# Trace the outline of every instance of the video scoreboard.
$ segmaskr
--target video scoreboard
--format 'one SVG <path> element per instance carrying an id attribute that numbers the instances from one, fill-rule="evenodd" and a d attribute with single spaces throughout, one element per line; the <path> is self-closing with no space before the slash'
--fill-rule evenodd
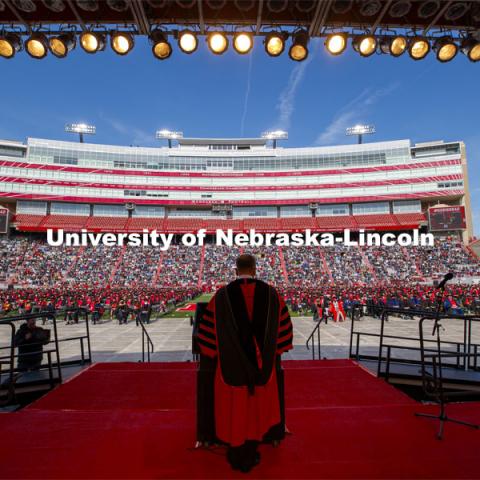
<path id="1" fill-rule="evenodd" d="M 438 231 L 461 230 L 466 228 L 465 206 L 453 206 L 451 207 L 433 207 L 429 209 L 429 223 L 430 231 Z"/>

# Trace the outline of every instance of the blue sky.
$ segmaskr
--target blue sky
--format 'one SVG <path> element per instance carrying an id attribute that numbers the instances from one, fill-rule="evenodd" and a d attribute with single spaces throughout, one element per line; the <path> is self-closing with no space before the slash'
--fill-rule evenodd
<path id="1" fill-rule="evenodd" d="M 409 138 L 414 142 L 437 140 L 462 140 L 466 142 L 475 232 L 480 235 L 480 97 L 477 92 L 480 81 L 480 64 L 472 64 L 461 53 L 449 64 L 440 64 L 431 53 L 424 61 L 415 62 L 406 55 L 399 58 L 377 55 L 363 59 L 349 48 L 342 56 L 334 57 L 327 54 L 321 41 L 311 42 L 309 60 L 299 64 L 291 61 L 286 53 L 280 58 L 269 58 L 258 40 L 251 55 L 241 56 L 230 50 L 222 56 L 211 55 L 202 38 L 198 50 L 192 55 L 184 55 L 175 47 L 171 58 L 161 62 L 154 58 L 146 39 L 138 38 L 134 50 L 124 58 L 116 55 L 109 50 L 95 55 L 88 55 L 78 48 L 62 61 L 51 56 L 41 61 L 30 59 L 23 51 L 10 61 L 0 59 L 2 96 L 0 111 L 0 138 L 24 140 L 27 136 L 63 139 L 72 138 L 62 131 L 66 122 L 86 121 L 97 126 L 95 142 L 116 144 L 153 146 L 158 144 L 154 137 L 155 130 L 162 127 L 181 130 L 189 137 L 256 136 L 269 128 L 284 128 L 290 133 L 286 146 L 306 146 L 351 143 L 355 138 L 344 136 L 345 128 L 359 122 L 376 124 L 377 133 L 370 139 L 378 141 Z"/>

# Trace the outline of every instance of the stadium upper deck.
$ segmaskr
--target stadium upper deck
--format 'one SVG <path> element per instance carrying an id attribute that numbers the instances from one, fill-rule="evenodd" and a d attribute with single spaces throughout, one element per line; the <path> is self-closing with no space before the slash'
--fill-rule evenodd
<path id="1" fill-rule="evenodd" d="M 0 195 L 21 221 L 21 215 L 150 218 L 187 217 L 237 219 L 253 217 L 318 217 L 420 214 L 430 206 L 439 203 L 465 206 L 467 221 L 466 235 L 471 236 L 471 227 L 465 149 L 463 142 L 435 142 L 413 145 L 407 140 L 336 146 L 303 148 L 272 148 L 265 139 L 180 139 L 177 148 L 152 148 L 103 145 L 28 138 L 26 143 L 0 141 Z M 385 227 L 407 225 L 390 218 Z"/>

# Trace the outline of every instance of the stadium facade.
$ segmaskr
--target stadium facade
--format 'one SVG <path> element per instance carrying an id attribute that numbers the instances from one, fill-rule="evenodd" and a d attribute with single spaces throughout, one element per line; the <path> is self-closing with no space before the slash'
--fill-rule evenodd
<path id="1" fill-rule="evenodd" d="M 180 233 L 201 228 L 231 228 L 235 230 L 296 231 L 306 228 L 322 231 L 333 231 L 345 228 L 358 229 L 405 230 L 428 225 L 429 213 L 437 207 L 461 216 L 460 221 L 447 219 L 436 230 L 460 236 L 466 244 L 473 236 L 465 146 L 462 141 L 413 144 L 408 140 L 309 148 L 275 148 L 265 139 L 180 139 L 177 146 L 156 148 L 91 144 L 29 138 L 26 143 L 0 140 L 0 202 L 8 211 L 8 224 L 19 231 L 42 231 L 52 227 L 75 231 L 85 228 L 94 231 L 139 231 L 146 228 Z"/>

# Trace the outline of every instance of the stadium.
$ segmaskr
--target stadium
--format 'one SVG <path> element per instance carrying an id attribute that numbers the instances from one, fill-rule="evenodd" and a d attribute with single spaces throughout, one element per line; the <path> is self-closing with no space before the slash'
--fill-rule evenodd
<path id="1" fill-rule="evenodd" d="M 48 287 L 73 284 L 124 287 L 145 285 L 160 289 L 198 288 L 210 292 L 233 276 L 233 261 L 238 252 L 234 248 L 225 256 L 226 248 L 207 241 L 204 246 L 186 247 L 178 242 L 178 235 L 205 229 L 208 235 L 220 230 L 295 233 L 309 229 L 313 232 L 372 231 L 406 232 L 417 229 L 434 233 L 439 250 L 425 247 L 400 248 L 393 260 L 385 247 L 304 247 L 298 248 L 266 247 L 255 252 L 260 255 L 259 276 L 284 288 L 303 284 L 303 288 L 317 289 L 340 282 L 347 284 L 390 283 L 405 280 L 430 284 L 450 271 L 456 274 L 456 283 L 475 283 L 480 277 L 473 236 L 465 145 L 461 142 L 429 142 L 413 145 L 407 140 L 325 147 L 283 148 L 267 138 L 245 139 L 209 139 L 179 138 L 176 145 L 158 148 L 125 147 L 28 138 L 26 143 L 7 141 L 0 142 L 1 199 L 3 207 L 4 233 L 8 235 L 8 248 L 4 255 L 3 286 Z M 144 247 L 140 255 L 136 248 L 118 247 L 106 251 L 90 247 L 57 252 L 44 241 L 48 228 L 68 232 L 139 232 L 155 230 L 176 235 L 172 248 L 164 252 L 154 247 Z M 23 264 L 13 261 L 23 256 Z"/>

